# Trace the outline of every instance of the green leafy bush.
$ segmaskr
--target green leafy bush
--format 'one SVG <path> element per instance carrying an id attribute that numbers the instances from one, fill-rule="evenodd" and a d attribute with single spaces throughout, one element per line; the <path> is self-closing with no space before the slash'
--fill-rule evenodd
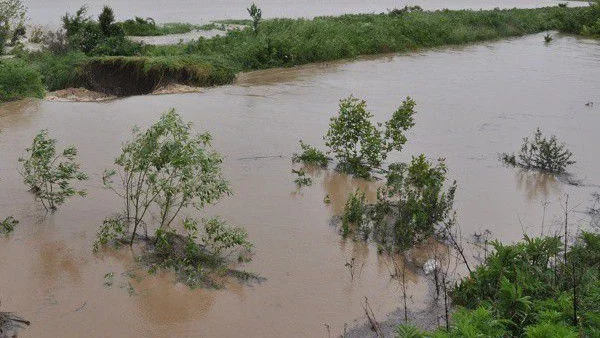
<path id="1" fill-rule="evenodd" d="M 0 60 L 0 102 L 17 100 L 28 97 L 42 98 L 44 94 L 41 75 L 33 68 L 24 62 L 17 60 Z"/>
<path id="2" fill-rule="evenodd" d="M 518 155 L 503 153 L 500 158 L 506 163 L 515 166 L 519 166 L 528 169 L 535 169 L 552 173 L 564 173 L 569 165 L 576 163 L 572 158 L 573 156 L 572 152 L 567 149 L 565 143 L 559 143 L 554 135 L 549 138 L 544 137 L 538 127 L 532 140 L 527 137 L 523 139 L 523 144 Z"/>
<path id="3" fill-rule="evenodd" d="M 339 162 L 338 167 L 340 171 L 364 178 L 369 178 L 373 169 L 380 168 L 388 153 L 394 150 L 400 151 L 407 140 L 404 133 L 414 125 L 413 119 L 415 102 L 408 97 L 393 114 L 391 119 L 385 123 L 385 130 L 381 124 L 374 124 L 371 120 L 373 115 L 366 110 L 366 102 L 351 96 L 345 99 L 340 100 L 338 115 L 331 118 L 328 132 L 324 137 L 326 144 Z"/>
<path id="4" fill-rule="evenodd" d="M 429 161 L 423 154 L 412 158 L 410 164 L 402 163 L 395 163 L 390 165 L 386 177 L 386 184 L 378 189 L 378 201 L 373 210 L 372 215 L 379 241 L 386 242 L 397 250 L 402 251 L 422 242 L 435 234 L 437 230 L 450 226 L 453 221 L 453 205 L 457 182 L 453 182 L 446 190 L 446 179 L 447 168 L 442 158 L 435 164 Z"/>
<path id="5" fill-rule="evenodd" d="M 13 216 L 9 216 L 0 222 L 0 234 L 4 234 L 7 235 L 11 233 L 19 222 L 20 221 L 16 220 Z"/>
<path id="6" fill-rule="evenodd" d="M 73 186 L 74 182 L 87 180 L 87 176 L 84 172 L 80 170 L 80 165 L 76 162 L 77 150 L 75 147 L 69 147 L 58 153 L 56 149 L 56 140 L 49 138 L 47 130 L 42 130 L 34 138 L 31 146 L 26 149 L 26 156 L 18 159 L 22 166 L 20 172 L 24 179 L 24 182 L 40 201 L 47 211 L 54 211 L 70 197 L 75 195 L 86 196 L 86 191 Z"/>
<path id="7" fill-rule="evenodd" d="M 149 244 L 145 260 L 152 269 L 162 267 L 174 269 L 191 287 L 204 280 L 204 267 L 222 268 L 224 262 L 223 251 L 247 250 L 251 245 L 243 228 L 231 227 L 217 218 L 201 222 L 192 217 L 185 218 L 182 222 L 182 227 L 175 227 L 181 212 L 194 210 L 202 211 L 205 206 L 216 202 L 224 196 L 230 194 L 229 184 L 223 177 L 221 167 L 222 157 L 211 148 L 211 134 L 193 134 L 191 123 L 185 123 L 175 110 L 170 110 L 145 131 L 134 129 L 133 138 L 124 144 L 121 155 L 115 159 L 117 170 L 107 170 L 102 178 L 105 186 L 115 192 L 123 201 L 123 210 L 120 216 L 107 219 L 98 231 L 98 237 L 94 250 L 111 243 L 128 243 L 132 245 L 137 238 Z M 112 181 L 117 176 L 121 182 Z M 151 210 L 156 214 L 152 217 Z"/>
<path id="8" fill-rule="evenodd" d="M 349 194 L 345 204 L 343 213 L 341 218 L 342 222 L 342 235 L 346 237 L 355 231 L 362 232 L 363 236 L 368 236 L 367 222 L 368 222 L 367 214 L 368 206 L 366 202 L 366 196 L 364 192 L 358 189 L 353 193 Z"/>
<path id="9" fill-rule="evenodd" d="M 319 150 L 315 147 L 305 143 L 301 140 L 299 141 L 302 151 L 301 153 L 297 153 L 292 156 L 292 163 L 302 163 L 306 165 L 311 165 L 326 168 L 330 159 L 323 152 Z"/>

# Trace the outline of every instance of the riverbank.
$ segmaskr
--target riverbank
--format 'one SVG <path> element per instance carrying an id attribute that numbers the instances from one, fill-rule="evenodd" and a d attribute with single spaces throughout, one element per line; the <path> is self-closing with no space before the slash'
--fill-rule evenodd
<path id="1" fill-rule="evenodd" d="M 359 56 L 395 52 L 404 52 L 448 45 L 459 45 L 554 30 L 568 33 L 594 35 L 600 12 L 599 5 L 587 7 L 570 8 L 564 7 L 551 7 L 532 9 L 485 10 L 398 11 L 385 14 L 363 14 L 309 19 L 274 19 L 261 22 L 258 31 L 254 32 L 251 28 L 231 31 L 225 35 L 208 39 L 202 38 L 191 42 L 165 46 L 140 45 L 127 55 L 89 55 L 76 51 L 61 53 L 40 52 L 20 53 L 17 57 L 25 61 L 21 66 L 35 70 L 39 75 L 46 89 L 52 91 L 74 87 L 81 87 L 111 95 L 126 96 L 152 93 L 153 89 L 173 83 L 201 87 L 215 86 L 232 83 L 239 72 L 243 71 L 292 66 L 318 62 L 353 58 Z M 28 91 L 11 95 L 12 99 L 29 96 Z"/>

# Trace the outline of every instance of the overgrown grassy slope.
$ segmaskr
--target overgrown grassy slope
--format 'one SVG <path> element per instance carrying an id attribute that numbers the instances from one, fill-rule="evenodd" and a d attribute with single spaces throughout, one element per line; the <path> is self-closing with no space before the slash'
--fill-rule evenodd
<path id="1" fill-rule="evenodd" d="M 127 95 L 143 93 L 154 87 L 173 82 L 199 86 L 208 86 L 231 83 L 239 71 L 292 66 L 315 62 L 352 58 L 361 55 L 394 52 L 402 52 L 438 46 L 463 44 L 554 30 L 575 34 L 600 32 L 600 5 L 575 8 L 554 7 L 531 9 L 489 10 L 481 11 L 463 10 L 455 11 L 445 10 L 429 12 L 416 11 L 398 14 L 365 14 L 309 19 L 276 19 L 262 21 L 256 33 L 250 28 L 230 32 L 224 36 L 167 46 L 145 46 L 127 49 L 134 54 L 122 55 L 108 49 L 113 56 L 93 56 L 74 51 L 58 54 L 48 52 L 32 53 L 20 55 L 34 71 L 39 72 L 47 89 L 54 90 L 72 86 L 85 86 L 92 89 L 120 95 Z M 114 79 L 118 85 L 111 84 L 111 78 L 107 74 L 114 74 L 120 77 Z M 11 96 L 16 99 L 30 94 Z M 142 84 L 141 88 L 136 88 L 136 83 Z"/>

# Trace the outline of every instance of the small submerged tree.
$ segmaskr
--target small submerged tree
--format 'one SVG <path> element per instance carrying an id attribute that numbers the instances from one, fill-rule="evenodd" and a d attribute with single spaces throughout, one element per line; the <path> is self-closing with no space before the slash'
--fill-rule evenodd
<path id="1" fill-rule="evenodd" d="M 525 169 L 535 169 L 547 172 L 559 174 L 566 172 L 567 167 L 575 163 L 572 152 L 567 149 L 565 143 L 559 143 L 554 134 L 549 138 L 545 138 L 538 127 L 532 139 L 525 137 L 520 151 L 518 155 L 505 153 L 501 155 L 501 159 L 507 164 L 521 167 Z"/>
<path id="2" fill-rule="evenodd" d="M 401 163 L 395 163 L 389 166 L 389 171 L 386 178 L 386 184 L 378 190 L 378 200 L 373 213 L 374 222 L 380 241 L 391 241 L 390 245 L 397 251 L 403 251 L 435 235 L 437 231 L 446 229 L 453 219 L 453 205 L 456 188 L 456 181 L 452 182 L 446 189 L 447 177 L 447 168 L 443 159 L 439 159 L 435 164 L 430 161 L 423 155 L 412 158 L 411 164 Z"/>
<path id="3" fill-rule="evenodd" d="M 85 196 L 86 194 L 85 190 L 75 187 L 73 183 L 84 181 L 88 178 L 86 173 L 80 170 L 80 164 L 76 161 L 78 150 L 73 146 L 65 148 L 62 152 L 58 152 L 56 148 L 56 139 L 49 138 L 47 130 L 41 130 L 34 138 L 31 146 L 26 149 L 26 156 L 19 158 L 22 167 L 20 171 L 25 183 L 40 201 L 47 211 L 54 211 L 69 198 L 76 195 Z"/>
<path id="4" fill-rule="evenodd" d="M 254 32 L 257 33 L 259 28 L 259 25 L 262 19 L 262 11 L 261 9 L 257 7 L 255 3 L 253 3 L 247 10 L 253 21 L 252 23 L 252 27 Z"/>
<path id="5" fill-rule="evenodd" d="M 366 110 L 366 102 L 351 96 L 340 101 L 338 115 L 331 118 L 329 129 L 324 138 L 329 149 L 339 161 L 338 167 L 340 171 L 364 178 L 370 178 L 372 170 L 380 167 L 391 151 L 401 151 L 407 139 L 404 133 L 414 125 L 415 102 L 409 96 L 393 114 L 390 120 L 385 123 L 385 127 L 379 123 L 375 124 L 371 120 L 373 115 Z"/>
<path id="6" fill-rule="evenodd" d="M 94 246 L 95 250 L 108 243 L 127 241 L 131 246 L 137 238 L 141 238 L 154 247 L 155 257 L 177 269 L 197 272 L 203 256 L 210 253 L 219 256 L 222 250 L 239 247 L 250 248 L 246 232 L 241 228 L 228 226 L 218 219 L 212 219 L 200 221 L 192 217 L 187 217 L 182 220 L 182 231 L 175 227 L 174 223 L 184 210 L 191 210 L 201 211 L 206 205 L 214 203 L 231 192 L 228 182 L 224 179 L 221 168 L 222 160 L 221 156 L 211 148 L 211 137 L 210 133 L 194 134 L 190 123 L 185 123 L 173 109 L 166 113 L 154 124 L 144 131 L 134 129 L 133 138 L 123 145 L 121 154 L 115 161 L 117 169 L 105 171 L 103 180 L 106 187 L 114 191 L 123 201 L 123 213 L 121 217 L 107 219 L 98 231 L 98 239 Z M 148 235 L 148 226 L 154 230 L 154 235 Z M 141 237 L 141 230 L 145 231 L 145 236 Z M 118 177 L 119 182 L 114 182 L 114 177 Z M 151 212 L 155 213 L 156 217 L 150 217 Z"/>
<path id="7" fill-rule="evenodd" d="M 342 231 L 345 236 L 354 232 L 359 232 L 366 238 L 372 232 L 375 241 L 387 251 L 394 252 L 404 252 L 430 238 L 434 236 L 440 240 L 445 240 L 445 234 L 454 224 L 453 202 L 456 189 L 456 181 L 447 186 L 447 170 L 443 158 L 434 164 L 422 155 L 413 158 L 410 163 L 395 163 L 390 165 L 385 184 L 378 189 L 377 203 L 366 205 L 363 193 L 357 192 L 350 196 L 342 217 Z"/>

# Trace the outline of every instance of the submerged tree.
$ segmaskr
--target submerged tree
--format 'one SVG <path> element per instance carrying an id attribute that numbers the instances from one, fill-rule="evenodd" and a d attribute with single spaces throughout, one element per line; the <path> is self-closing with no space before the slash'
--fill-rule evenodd
<path id="1" fill-rule="evenodd" d="M 403 251 L 417 244 L 434 235 L 436 231 L 445 229 L 453 221 L 453 205 L 456 188 L 455 180 L 446 190 L 446 179 L 447 168 L 443 159 L 439 159 L 436 164 L 432 163 L 423 154 L 413 158 L 410 164 L 402 163 L 396 163 L 389 166 L 389 172 L 386 178 L 386 184 L 378 190 L 378 201 L 374 209 L 373 215 L 379 236 L 390 237 L 392 241 L 391 245 L 397 250 Z"/>
<path id="2" fill-rule="evenodd" d="M 415 103 L 409 96 L 393 114 L 390 120 L 385 123 L 385 127 L 379 123 L 375 124 L 371 120 L 373 115 L 366 110 L 366 102 L 351 96 L 340 101 L 338 115 L 331 118 L 328 132 L 324 137 L 326 144 L 339 162 L 338 170 L 364 178 L 369 178 L 373 169 L 380 168 L 388 153 L 394 150 L 400 151 L 407 140 L 403 133 L 415 125 L 413 119 Z"/>
<path id="3" fill-rule="evenodd" d="M 247 8 L 247 11 L 251 17 L 253 21 L 253 25 L 252 27 L 254 32 L 257 33 L 259 28 L 259 25 L 261 21 L 262 17 L 262 11 L 261 9 L 257 7 L 255 3 L 254 3 L 250 6 L 252 7 Z"/>
<path id="4" fill-rule="evenodd" d="M 554 135 L 549 138 L 544 137 L 538 127 L 532 140 L 525 136 L 520 151 L 518 155 L 503 153 L 500 158 L 506 163 L 515 166 L 519 166 L 528 169 L 535 169 L 552 173 L 556 173 L 560 174 L 565 172 L 568 166 L 577 163 L 572 159 L 573 153 L 567 149 L 565 143 L 559 143 Z"/>
<path id="5" fill-rule="evenodd" d="M 85 190 L 74 187 L 74 183 L 87 180 L 87 174 L 80 170 L 80 164 L 76 161 L 78 150 L 73 146 L 65 148 L 62 152 L 58 152 L 56 148 L 56 139 L 49 138 L 47 130 L 42 130 L 34 138 L 31 146 L 26 149 L 26 156 L 18 159 L 22 166 L 20 171 L 25 183 L 40 201 L 47 211 L 54 211 L 70 197 L 77 195 L 82 196 L 86 195 Z"/>
<path id="6" fill-rule="evenodd" d="M 134 129 L 133 139 L 123 145 L 122 154 L 115 160 L 118 170 L 106 170 L 103 179 L 105 185 L 122 197 L 124 205 L 124 220 L 132 226 L 130 243 L 133 243 L 151 208 L 156 207 L 158 214 L 157 229 L 168 229 L 184 208 L 192 207 L 201 210 L 204 206 L 215 202 L 230 192 L 229 184 L 223 177 L 220 165 L 222 161 L 221 156 L 210 147 L 211 135 L 207 133 L 199 134 L 192 134 L 191 124 L 185 123 L 173 109 L 162 115 L 161 119 L 145 131 Z M 119 177 L 121 182 L 117 185 L 112 181 L 115 176 Z"/>
<path id="7" fill-rule="evenodd" d="M 216 202 L 224 196 L 230 194 L 229 183 L 224 179 L 221 168 L 222 158 L 211 146 L 211 134 L 193 134 L 191 123 L 185 123 L 173 109 L 161 116 L 160 120 L 144 131 L 134 129 L 132 139 L 123 145 L 121 155 L 114 160 L 118 169 L 105 171 L 103 179 L 105 186 L 115 192 L 123 201 L 123 216 L 106 219 L 98 231 L 98 239 L 94 245 L 95 250 L 108 243 L 127 241 L 131 246 L 143 229 L 145 233 L 144 239 L 153 249 L 149 254 L 153 266 L 170 267 L 185 275 L 185 283 L 193 285 L 198 284 L 192 281 L 204 275 L 202 268 L 205 263 L 219 261 L 223 250 L 250 247 L 245 229 L 229 226 L 218 218 L 202 220 L 192 217 L 182 218 L 182 227 L 175 227 L 174 223 L 184 210 L 202 211 L 205 206 Z M 153 235 L 148 235 L 149 226 L 154 230 Z M 117 184 L 112 180 L 116 177 L 120 180 Z"/>

